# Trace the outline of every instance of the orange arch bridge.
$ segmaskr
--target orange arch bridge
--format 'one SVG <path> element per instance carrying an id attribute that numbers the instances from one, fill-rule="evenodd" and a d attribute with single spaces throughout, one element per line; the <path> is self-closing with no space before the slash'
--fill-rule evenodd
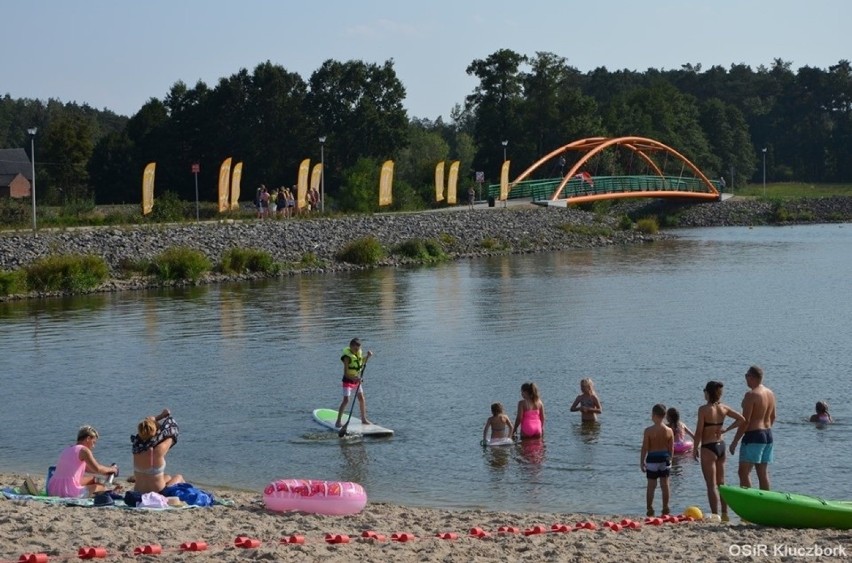
<path id="1" fill-rule="evenodd" d="M 503 189 L 504 199 L 514 189 L 519 197 L 523 193 L 536 199 L 565 200 L 569 203 L 580 203 L 598 200 L 642 197 L 657 198 L 688 198 L 708 200 L 719 200 L 720 194 L 718 186 L 704 175 L 698 167 L 674 149 L 658 141 L 643 137 L 628 136 L 615 138 L 595 137 L 578 140 L 557 148 L 539 159 Z M 582 170 L 589 160 L 608 148 L 621 147 L 629 150 L 649 167 L 651 174 L 643 176 L 592 176 Z M 545 180 L 528 180 L 533 174 L 555 158 L 561 157 L 569 151 L 585 152 L 564 176 Z M 667 162 L 671 156 L 674 163 L 680 162 L 680 175 L 666 175 L 658 162 L 660 156 L 664 156 Z"/>

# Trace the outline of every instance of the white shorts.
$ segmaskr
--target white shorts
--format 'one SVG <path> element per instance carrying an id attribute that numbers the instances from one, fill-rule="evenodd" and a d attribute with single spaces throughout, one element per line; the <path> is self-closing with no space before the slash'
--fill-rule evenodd
<path id="1" fill-rule="evenodd" d="M 357 388 L 358 390 L 358 394 L 363 395 L 364 390 L 363 382 L 360 387 L 343 384 L 343 397 L 351 397 L 354 393 Z"/>

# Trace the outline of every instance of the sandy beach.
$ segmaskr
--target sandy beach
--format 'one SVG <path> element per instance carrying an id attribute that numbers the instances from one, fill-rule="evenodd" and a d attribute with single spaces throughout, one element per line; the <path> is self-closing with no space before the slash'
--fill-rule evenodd
<path id="1" fill-rule="evenodd" d="M 736 560 L 751 557 L 763 561 L 788 561 L 828 552 L 842 560 L 852 553 L 852 532 L 833 530 L 782 530 L 743 523 L 734 515 L 730 523 L 689 522 L 648 525 L 640 515 L 596 515 L 494 512 L 475 510 L 459 511 L 369 503 L 363 512 L 350 516 L 329 516 L 299 513 L 273 513 L 264 508 L 262 493 L 201 486 L 234 505 L 160 511 L 52 505 L 36 501 L 0 499 L 0 537 L 5 538 L 0 553 L 0 563 L 20 561 L 25 554 L 46 554 L 49 561 L 78 558 L 81 548 L 105 548 L 107 560 L 157 561 L 162 560 L 203 562 L 259 560 L 276 561 L 459 561 L 623 561 Z M 614 531 L 604 525 L 606 521 L 619 522 L 626 518 L 642 523 L 639 528 Z M 24 474 L 1 475 L 3 487 L 21 485 Z M 133 554 L 154 544 L 163 548 L 159 555 Z M 236 547 L 237 537 L 260 541 L 256 547 Z M 348 543 L 327 543 L 326 534 L 350 538 Z M 597 525 L 595 530 L 576 530 L 576 524 L 589 521 Z M 570 532 L 550 532 L 554 524 L 570 526 Z M 203 552 L 186 550 L 203 542 L 208 546 Z M 385 538 L 371 539 L 362 537 L 365 532 L 373 532 Z M 470 535 L 473 528 L 487 533 L 483 538 Z M 454 539 L 442 539 L 438 534 L 458 534 Z M 304 543 L 285 543 L 297 537 L 303 538 Z M 547 532 L 525 535 L 539 527 Z M 504 527 L 518 530 L 501 533 Z"/>

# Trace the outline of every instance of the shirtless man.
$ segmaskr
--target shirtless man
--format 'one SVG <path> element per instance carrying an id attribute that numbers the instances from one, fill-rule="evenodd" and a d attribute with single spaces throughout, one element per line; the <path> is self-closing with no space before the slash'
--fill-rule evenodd
<path id="1" fill-rule="evenodd" d="M 745 375 L 746 382 L 750 390 L 746 393 L 742 402 L 743 415 L 745 422 L 738 424 L 736 434 L 730 445 L 730 454 L 734 454 L 737 445 L 742 437 L 742 445 L 740 452 L 738 473 L 741 486 L 751 487 L 750 474 L 753 465 L 756 469 L 760 490 L 770 490 L 770 484 L 767 465 L 773 461 L 773 440 L 771 428 L 776 418 L 776 400 L 773 392 L 762 384 L 763 370 L 756 366 L 751 366 Z"/>

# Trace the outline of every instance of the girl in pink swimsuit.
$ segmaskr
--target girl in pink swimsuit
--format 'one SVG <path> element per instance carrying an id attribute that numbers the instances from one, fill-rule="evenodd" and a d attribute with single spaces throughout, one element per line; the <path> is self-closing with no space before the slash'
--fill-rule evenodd
<path id="1" fill-rule="evenodd" d="M 534 438 L 543 438 L 544 434 L 545 416 L 544 406 L 539 396 L 539 391 L 535 383 L 528 382 L 521 385 L 521 394 L 523 398 L 518 404 L 517 416 L 515 422 L 515 430 L 520 429 L 520 433 L 521 439 Z"/>

